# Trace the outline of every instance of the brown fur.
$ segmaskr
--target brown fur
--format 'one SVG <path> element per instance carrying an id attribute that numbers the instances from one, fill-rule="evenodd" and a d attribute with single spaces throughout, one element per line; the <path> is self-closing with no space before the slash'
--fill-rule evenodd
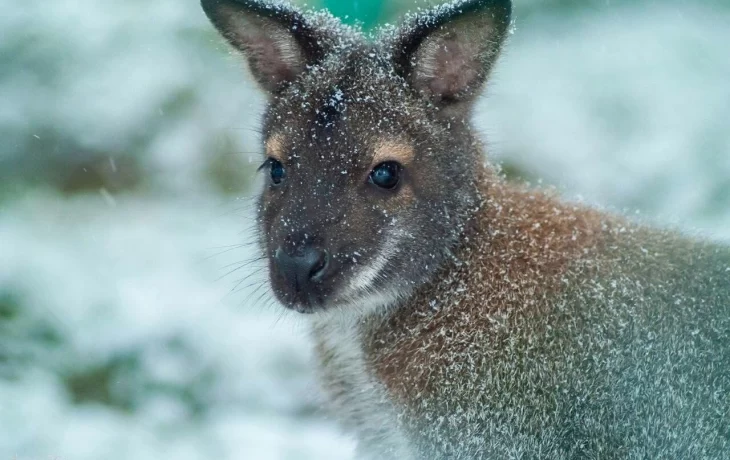
<path id="1" fill-rule="evenodd" d="M 603 242 L 602 227 L 606 218 L 593 210 L 563 203 L 542 192 L 508 184 L 492 177 L 492 182 L 484 183 L 484 204 L 465 236 L 466 243 L 457 250 L 452 261 L 444 266 L 434 277 L 438 282 L 424 286 L 395 313 L 373 330 L 366 349 L 374 370 L 390 392 L 402 399 L 407 396 L 419 398 L 430 391 L 429 383 L 443 382 L 448 376 L 431 374 L 447 370 L 456 363 L 446 362 L 456 356 L 469 357 L 471 345 L 484 342 L 477 336 L 492 328 L 499 315 L 508 314 L 540 315 L 544 313 L 543 301 L 561 286 L 561 280 L 567 270 L 595 256 Z M 463 340 L 448 344 L 448 355 L 440 354 L 446 345 L 445 335 L 460 336 Z M 469 295 L 458 296 L 464 289 Z M 457 306 L 451 306 L 457 298 Z"/>
<path id="2" fill-rule="evenodd" d="M 414 159 L 415 153 L 413 146 L 410 143 L 396 140 L 386 139 L 382 139 L 376 143 L 372 163 L 373 167 L 383 162 L 390 161 L 395 161 L 405 166 L 410 165 Z"/>
<path id="3" fill-rule="evenodd" d="M 285 142 L 283 136 L 280 134 L 273 134 L 266 140 L 265 145 L 265 151 L 267 156 L 275 159 L 283 163 L 286 161 L 284 149 Z"/>

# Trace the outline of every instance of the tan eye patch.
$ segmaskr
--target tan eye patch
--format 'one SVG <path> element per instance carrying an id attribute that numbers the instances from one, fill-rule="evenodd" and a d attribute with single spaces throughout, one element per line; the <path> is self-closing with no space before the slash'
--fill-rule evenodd
<path id="1" fill-rule="evenodd" d="M 407 165 L 412 162 L 415 154 L 413 147 L 410 143 L 399 140 L 387 139 L 377 143 L 374 150 L 373 165 L 376 165 L 388 161 L 394 161 L 399 163 L 402 165 Z"/>
<path id="2" fill-rule="evenodd" d="M 268 138 L 265 143 L 265 151 L 266 155 L 279 161 L 283 163 L 285 159 L 284 150 L 284 137 L 280 134 L 274 134 Z"/>

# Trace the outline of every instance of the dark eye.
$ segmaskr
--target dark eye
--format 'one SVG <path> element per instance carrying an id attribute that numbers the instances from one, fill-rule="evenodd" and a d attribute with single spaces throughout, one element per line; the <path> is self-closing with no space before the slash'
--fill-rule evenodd
<path id="1" fill-rule="evenodd" d="M 369 182 L 370 182 L 381 188 L 388 189 L 394 189 L 398 183 L 400 178 L 401 166 L 398 162 L 389 161 L 378 164 L 371 172 L 369 178 Z"/>
<path id="2" fill-rule="evenodd" d="M 279 185 L 283 180 L 286 176 L 286 172 L 282 163 L 275 159 L 271 158 L 269 159 L 270 167 L 270 174 L 271 180 L 274 185 Z"/>

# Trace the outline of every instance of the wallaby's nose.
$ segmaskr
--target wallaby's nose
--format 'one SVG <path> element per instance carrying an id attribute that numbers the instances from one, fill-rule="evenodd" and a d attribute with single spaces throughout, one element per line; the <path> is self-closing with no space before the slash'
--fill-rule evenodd
<path id="1" fill-rule="evenodd" d="M 274 254 L 275 263 L 279 271 L 287 280 L 294 289 L 298 292 L 306 291 L 311 285 L 320 281 L 324 274 L 329 263 L 329 256 L 327 252 L 312 246 L 298 247 L 293 255 L 288 254 L 286 250 L 278 248 Z"/>

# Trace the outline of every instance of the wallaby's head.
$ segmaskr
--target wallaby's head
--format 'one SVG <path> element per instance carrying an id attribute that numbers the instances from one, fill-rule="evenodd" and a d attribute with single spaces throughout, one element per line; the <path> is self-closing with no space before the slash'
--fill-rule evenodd
<path id="1" fill-rule="evenodd" d="M 287 5 L 254 0 L 202 0 L 203 9 L 224 37 L 247 58 L 252 75 L 270 96 L 263 123 L 266 183 L 259 202 L 260 239 L 269 262 L 270 281 L 276 296 L 287 306 L 302 312 L 386 304 L 411 292 L 442 264 L 478 205 L 477 177 L 483 168 L 480 148 L 469 127 L 470 108 L 486 82 L 510 23 L 511 5 L 509 0 L 459 0 L 407 18 L 401 28 L 385 28 L 372 38 L 344 25 L 325 13 L 305 14 Z"/>

